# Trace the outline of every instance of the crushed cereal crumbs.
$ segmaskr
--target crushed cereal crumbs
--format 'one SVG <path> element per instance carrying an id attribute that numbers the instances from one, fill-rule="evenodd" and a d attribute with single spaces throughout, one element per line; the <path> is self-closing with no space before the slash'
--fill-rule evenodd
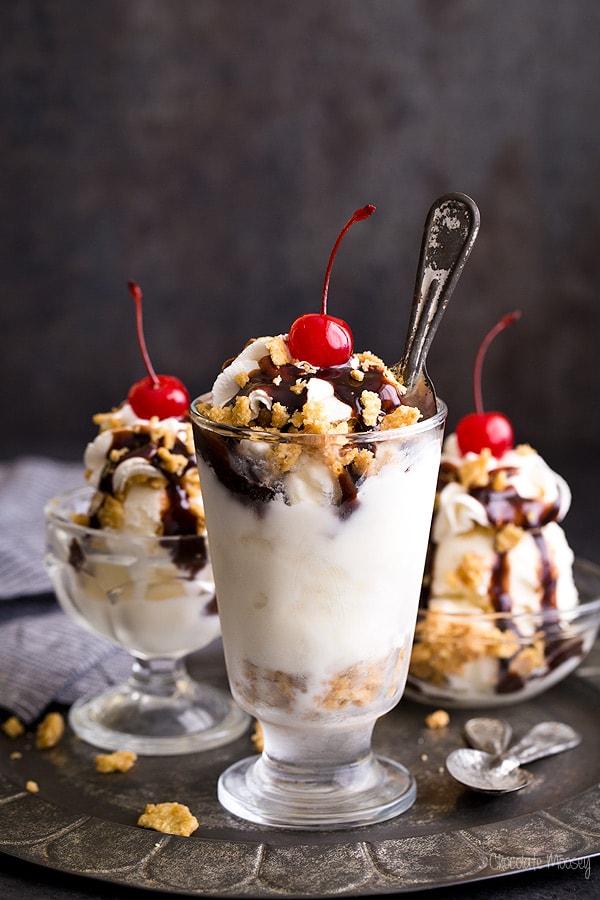
<path id="1" fill-rule="evenodd" d="M 466 488 L 475 487 L 484 487 L 488 485 L 489 481 L 489 473 L 488 469 L 492 454 L 490 448 L 484 448 L 476 458 L 472 459 L 466 459 L 460 466 L 458 471 L 460 483 Z"/>
<path id="2" fill-rule="evenodd" d="M 432 730 L 441 729 L 447 727 L 450 721 L 450 717 L 447 711 L 442 709 L 438 709 L 426 716 L 425 721 L 427 727 Z"/>
<path id="3" fill-rule="evenodd" d="M 505 469 L 499 469 L 492 473 L 491 474 L 491 485 L 493 491 L 500 492 L 506 489 L 508 482 L 508 478 L 507 473 Z"/>
<path id="4" fill-rule="evenodd" d="M 520 444 L 516 446 L 515 451 L 519 454 L 524 456 L 531 455 L 536 455 L 537 451 L 529 444 Z"/>
<path id="5" fill-rule="evenodd" d="M 500 530 L 495 537 L 494 546 L 497 553 L 507 553 L 518 544 L 525 534 L 524 530 L 515 524 L 509 523 Z"/>
<path id="6" fill-rule="evenodd" d="M 249 397 L 241 395 L 236 398 L 235 403 L 231 410 L 231 425 L 238 427 L 244 427 L 249 426 L 254 416 L 251 407 Z"/>
<path id="7" fill-rule="evenodd" d="M 402 405 L 397 407 L 394 411 L 386 415 L 383 419 L 380 426 L 382 430 L 388 430 L 407 426 L 415 424 L 421 417 L 421 413 L 418 408 L 409 406 Z"/>
<path id="8" fill-rule="evenodd" d="M 56 712 L 52 712 L 47 714 L 37 727 L 36 732 L 36 749 L 49 749 L 55 746 L 60 740 L 64 731 L 64 719 L 61 713 Z"/>
<path id="9" fill-rule="evenodd" d="M 511 660 L 509 667 L 510 674 L 516 675 L 522 678 L 529 677 L 536 669 L 543 669 L 545 665 L 544 643 L 543 635 L 531 645 L 524 648 Z"/>
<path id="10" fill-rule="evenodd" d="M 478 616 L 468 616 L 459 621 L 449 621 L 447 617 L 432 610 L 426 617 L 417 624 L 414 643 L 411 656 L 411 671 L 414 676 L 438 685 L 444 684 L 448 675 L 460 673 L 466 664 L 487 656 L 492 656 L 501 659 L 511 659 L 520 649 L 519 638 L 513 634 L 480 622 Z"/>
<path id="11" fill-rule="evenodd" d="M 19 717 L 12 715 L 2 723 L 2 729 L 6 736 L 12 739 L 19 737 L 25 732 L 25 728 L 22 722 L 17 718 Z"/>
<path id="12" fill-rule="evenodd" d="M 329 680 L 327 692 L 314 700 L 325 710 L 337 710 L 349 706 L 360 707 L 371 703 L 381 693 L 382 687 L 386 674 L 387 658 L 374 663 L 355 663 Z"/>
<path id="13" fill-rule="evenodd" d="M 363 420 L 367 427 L 374 428 L 377 424 L 381 409 L 381 401 L 378 395 L 372 391 L 364 390 L 360 397 L 360 402 L 363 409 Z"/>
<path id="14" fill-rule="evenodd" d="M 256 720 L 253 732 L 251 736 L 251 741 L 258 753 L 262 753 L 264 746 L 264 739 L 262 726 L 260 722 Z"/>
<path id="15" fill-rule="evenodd" d="M 167 834 L 171 834 L 189 837 L 199 826 L 199 822 L 186 805 L 176 802 L 164 802 L 156 804 L 147 804 L 144 813 L 140 815 L 137 822 L 138 826 L 158 831 Z"/>
<path id="16" fill-rule="evenodd" d="M 446 582 L 450 588 L 465 588 L 471 591 L 475 595 L 479 594 L 487 596 L 487 585 L 489 578 L 489 567 L 484 558 L 474 551 L 467 551 L 463 555 L 456 569 L 446 574 Z"/>
<path id="17" fill-rule="evenodd" d="M 137 755 L 135 752 L 122 750 L 123 751 L 115 751 L 109 754 L 100 754 L 96 755 L 95 760 L 96 771 L 103 774 L 115 772 L 126 772 L 130 770 L 137 760 Z"/>
<path id="18" fill-rule="evenodd" d="M 291 358 L 288 347 L 287 341 L 285 341 L 282 335 L 277 335 L 266 345 L 272 361 L 275 366 L 281 366 L 289 364 L 291 362 Z"/>

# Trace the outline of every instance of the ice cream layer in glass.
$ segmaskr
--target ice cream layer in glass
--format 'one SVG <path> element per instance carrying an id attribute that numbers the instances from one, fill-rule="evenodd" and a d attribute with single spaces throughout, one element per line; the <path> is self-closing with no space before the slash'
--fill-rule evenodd
<path id="1" fill-rule="evenodd" d="M 414 779 L 400 763 L 375 757 L 370 747 L 374 722 L 398 703 L 406 681 L 435 490 L 445 412 L 442 402 L 436 416 L 423 420 L 418 409 L 402 404 L 403 388 L 382 361 L 371 353 L 351 353 L 345 362 L 325 367 L 294 357 L 287 334 L 253 340 L 217 377 L 211 393 L 194 401 L 191 412 L 216 584 L 227 668 L 232 694 L 242 708 L 260 720 L 264 737 L 264 753 L 234 764 L 219 779 L 219 799 L 230 812 L 255 822 L 292 828 L 342 828 L 390 818 L 412 805 L 415 795 Z"/>

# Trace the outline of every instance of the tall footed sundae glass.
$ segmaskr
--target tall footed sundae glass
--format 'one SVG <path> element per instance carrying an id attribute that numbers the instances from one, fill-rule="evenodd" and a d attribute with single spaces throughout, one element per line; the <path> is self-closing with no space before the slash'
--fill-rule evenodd
<path id="1" fill-rule="evenodd" d="M 349 227 L 374 213 L 373 205 L 357 210 L 337 237 L 326 272 L 320 312 L 302 315 L 292 323 L 288 334 L 253 339 L 219 373 L 210 393 L 194 400 L 190 410 L 217 593 L 227 673 L 234 699 L 261 724 L 264 746 L 261 755 L 239 760 L 219 776 L 218 799 L 234 815 L 257 823 L 295 829 L 343 829 L 387 820 L 410 808 L 416 797 L 415 779 L 400 761 L 376 756 L 371 745 L 376 720 L 396 706 L 404 691 L 416 620 L 439 466 L 446 408 L 429 383 L 426 391 L 411 390 L 417 373 L 422 375 L 427 348 L 467 253 L 463 243 L 472 233 L 443 201 L 439 217 L 430 212 L 423 239 L 435 252 L 421 254 L 407 348 L 419 341 L 420 353 L 391 368 L 370 351 L 356 352 L 348 323 L 327 314 L 326 303 L 333 259 Z"/>
<path id="2" fill-rule="evenodd" d="M 412 643 L 436 483 L 445 410 L 420 423 L 364 434 L 287 434 L 217 424 L 202 412 L 201 400 L 191 406 L 230 686 L 237 703 L 260 722 L 265 741 L 262 755 L 239 761 L 221 775 L 218 788 L 219 801 L 234 815 L 262 824 L 300 828 L 344 828 L 389 819 L 413 805 L 416 792 L 414 778 L 399 761 L 376 757 L 370 746 L 375 721 L 395 706 L 403 693 Z"/>

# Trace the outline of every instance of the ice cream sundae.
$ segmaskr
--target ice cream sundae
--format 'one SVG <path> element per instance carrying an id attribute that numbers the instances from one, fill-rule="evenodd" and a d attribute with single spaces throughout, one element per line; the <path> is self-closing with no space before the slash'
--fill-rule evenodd
<path id="1" fill-rule="evenodd" d="M 422 605 L 412 655 L 408 689 L 412 696 L 463 703 L 509 702 L 534 694 L 563 676 L 562 665 L 573 664 L 587 651 L 581 638 L 568 636 L 569 613 L 578 606 L 578 594 L 573 575 L 574 556 L 561 525 L 571 503 L 571 493 L 565 480 L 553 471 L 529 444 L 514 445 L 513 428 L 504 414 L 484 412 L 481 397 L 481 363 L 491 340 L 519 316 L 515 313 L 504 317 L 487 335 L 477 355 L 475 370 L 476 412 L 464 417 L 444 443 L 423 590 Z"/>
<path id="2" fill-rule="evenodd" d="M 97 414 L 94 418 L 100 433 L 87 447 L 85 453 L 86 479 L 95 491 L 88 514 L 78 521 L 83 525 L 133 534 L 152 535 L 205 535 L 204 515 L 191 428 L 187 415 L 189 395 L 184 385 L 174 376 L 156 375 L 146 348 L 142 323 L 141 289 L 131 281 L 129 287 L 135 301 L 138 338 L 149 375 L 132 385 L 126 401 L 110 412 Z"/>
<path id="3" fill-rule="evenodd" d="M 86 447 L 84 458 L 86 480 L 89 486 L 72 494 L 75 504 L 71 510 L 70 525 L 82 528 L 77 534 L 59 530 L 54 548 L 70 562 L 67 572 L 55 583 L 61 603 L 86 626 L 142 655 L 178 655 L 209 643 L 220 631 L 207 543 L 204 513 L 191 426 L 187 414 L 189 395 L 182 383 L 173 376 L 155 375 L 146 350 L 141 319 L 141 290 L 131 281 L 130 286 L 136 305 L 139 343 L 150 374 L 131 387 L 127 399 L 112 411 L 94 416 L 100 432 Z M 109 592 L 116 589 L 128 603 L 111 602 Z M 74 583 L 68 592 L 61 590 L 66 573 Z M 58 512 L 59 500 L 51 502 L 49 512 Z M 146 585 L 157 585 L 149 596 L 145 593 Z M 173 591 L 166 585 L 173 578 Z"/>
<path id="4" fill-rule="evenodd" d="M 65 611 L 83 626 L 133 653 L 136 660 L 131 683 L 75 705 L 69 714 L 74 730 L 95 745 L 146 753 L 186 752 L 221 743 L 240 732 L 247 722 L 226 694 L 193 683 L 183 668 L 182 657 L 208 645 L 221 634 L 191 427 L 187 414 L 190 395 L 175 376 L 155 375 L 147 353 L 142 330 L 140 289 L 133 281 L 129 286 L 136 304 L 138 337 L 149 375 L 131 387 L 126 401 L 112 411 L 94 417 L 100 433 L 85 448 L 86 486 L 51 500 L 47 506 L 47 565 L 58 599 Z M 235 734 L 230 734 L 224 720 L 232 717 Z"/>
<path id="5" fill-rule="evenodd" d="M 260 720 L 266 746 L 261 758 L 248 761 L 250 768 L 238 793 L 235 773 L 221 777 L 218 796 L 231 811 L 255 821 L 312 827 L 321 822 L 347 821 L 334 793 L 320 794 L 310 772 L 338 761 L 362 757 L 371 765 L 370 736 L 375 719 L 397 703 L 405 684 L 433 503 L 445 409 L 431 419 L 423 419 L 420 409 L 403 404 L 404 387 L 375 353 L 354 351 L 350 326 L 325 312 L 331 265 L 342 237 L 353 223 L 369 216 L 375 207 L 363 207 L 349 220 L 334 246 L 326 274 L 320 313 L 302 315 L 285 334 L 252 339 L 216 378 L 211 393 L 192 404 L 192 415 L 231 691 L 242 707 Z M 287 761 L 297 782 L 282 785 L 272 760 Z M 312 809 L 299 812 L 295 788 Z M 375 785 L 383 767 L 367 775 Z M 264 778 L 269 782 L 270 800 L 264 800 Z"/>

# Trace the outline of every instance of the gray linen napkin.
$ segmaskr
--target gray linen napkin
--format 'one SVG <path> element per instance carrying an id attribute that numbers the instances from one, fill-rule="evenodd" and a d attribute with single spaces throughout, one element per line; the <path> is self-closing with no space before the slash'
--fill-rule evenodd
<path id="1" fill-rule="evenodd" d="M 129 654 L 106 641 L 89 633 L 67 617 L 57 605 L 52 595 L 38 598 L 21 598 L 15 601 L 5 601 L 0 604 L 0 706 L 12 713 L 28 724 L 39 716 L 50 703 L 56 702 L 69 705 L 81 696 L 99 692 L 109 685 L 125 680 L 131 671 L 132 660 Z"/>
<path id="2" fill-rule="evenodd" d="M 43 565 L 45 530 L 43 509 L 46 502 L 52 497 L 84 484 L 84 471 L 82 463 L 65 463 L 37 457 L 23 457 L 13 461 L 0 464 L 0 599 L 36 594 L 51 590 L 50 582 Z"/>
<path id="3" fill-rule="evenodd" d="M 45 528 L 43 508 L 49 498 L 84 483 L 82 464 L 64 463 L 36 457 L 24 457 L 0 465 L 0 706 L 19 717 L 27 724 L 39 716 L 46 706 L 53 701 L 69 704 L 79 697 L 123 680 L 131 670 L 131 656 L 108 641 L 93 635 L 67 617 L 56 602 L 44 565 Z"/>

